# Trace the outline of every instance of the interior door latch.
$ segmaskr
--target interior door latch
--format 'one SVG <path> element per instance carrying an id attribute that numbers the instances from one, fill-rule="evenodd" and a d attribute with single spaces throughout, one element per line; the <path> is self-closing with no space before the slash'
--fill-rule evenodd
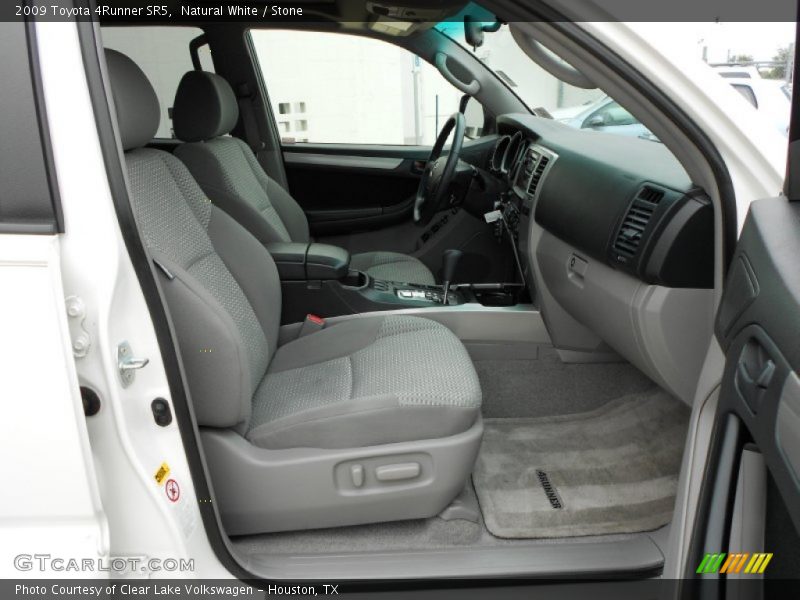
<path id="1" fill-rule="evenodd" d="M 763 398 L 772 381 L 777 367 L 774 362 L 760 343 L 754 339 L 750 339 L 744 347 L 738 361 L 735 376 L 735 384 L 740 394 L 753 412 L 757 413 Z"/>
<path id="2" fill-rule="evenodd" d="M 117 354 L 118 368 L 123 388 L 130 386 L 134 380 L 136 371 L 146 366 L 149 362 L 149 358 L 140 358 L 134 357 L 131 347 L 127 341 L 122 341 L 117 348 Z"/>

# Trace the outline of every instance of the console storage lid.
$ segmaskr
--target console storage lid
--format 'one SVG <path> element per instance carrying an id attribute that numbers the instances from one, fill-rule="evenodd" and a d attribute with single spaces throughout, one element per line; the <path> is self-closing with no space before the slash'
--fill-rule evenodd
<path id="1" fill-rule="evenodd" d="M 342 248 L 328 244 L 312 243 L 277 242 L 266 245 L 268 250 L 275 261 L 281 281 L 308 280 L 338 280 L 344 278 L 349 272 L 350 255 L 348 251 Z"/>

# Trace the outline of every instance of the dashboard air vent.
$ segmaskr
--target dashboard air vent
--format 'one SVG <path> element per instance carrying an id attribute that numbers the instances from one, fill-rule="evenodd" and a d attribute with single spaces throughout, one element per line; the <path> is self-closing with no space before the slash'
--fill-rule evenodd
<path id="1" fill-rule="evenodd" d="M 644 186 L 636 197 L 652 204 L 658 204 L 662 200 L 664 196 L 664 192 L 655 188 L 648 186 Z"/>
<path id="2" fill-rule="evenodd" d="M 548 156 L 542 155 L 535 167 L 527 191 L 530 196 L 535 196 L 535 194 L 543 174 L 550 160 Z"/>
<path id="3" fill-rule="evenodd" d="M 618 232 L 613 246 L 619 262 L 626 262 L 635 255 L 640 245 L 643 234 L 653 214 L 655 208 L 643 202 L 637 202 L 641 196 L 641 191 L 630 207 Z"/>

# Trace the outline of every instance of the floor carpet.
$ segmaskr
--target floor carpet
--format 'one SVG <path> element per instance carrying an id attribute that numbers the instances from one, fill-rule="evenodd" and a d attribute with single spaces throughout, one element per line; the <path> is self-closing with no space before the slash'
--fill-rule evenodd
<path id="1" fill-rule="evenodd" d="M 628 394 L 646 392 L 654 388 L 654 383 L 629 363 L 587 363 L 571 364 L 562 362 L 557 352 L 550 347 L 541 347 L 537 359 L 497 360 L 474 360 L 483 393 L 482 413 L 485 418 L 505 418 L 538 417 L 586 412 L 600 407 L 613 400 Z"/>
<path id="2" fill-rule="evenodd" d="M 663 391 L 651 388 L 647 391 L 625 395 L 588 412 L 548 417 L 526 418 L 486 419 L 484 437 L 473 478 L 486 526 L 491 533 L 501 538 L 546 538 L 628 533 L 653 530 L 669 522 L 673 511 L 678 477 L 689 416 L 689 408 Z"/>

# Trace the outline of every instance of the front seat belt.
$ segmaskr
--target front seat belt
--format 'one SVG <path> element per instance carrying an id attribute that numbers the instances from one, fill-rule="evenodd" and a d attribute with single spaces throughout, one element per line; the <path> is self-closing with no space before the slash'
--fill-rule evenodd
<path id="1" fill-rule="evenodd" d="M 250 87 L 248 83 L 243 83 L 239 85 L 237 98 L 245 136 L 245 140 L 255 154 L 257 159 L 259 158 L 259 153 L 266 147 L 261 137 L 253 105 L 256 96 L 250 92 Z"/>

